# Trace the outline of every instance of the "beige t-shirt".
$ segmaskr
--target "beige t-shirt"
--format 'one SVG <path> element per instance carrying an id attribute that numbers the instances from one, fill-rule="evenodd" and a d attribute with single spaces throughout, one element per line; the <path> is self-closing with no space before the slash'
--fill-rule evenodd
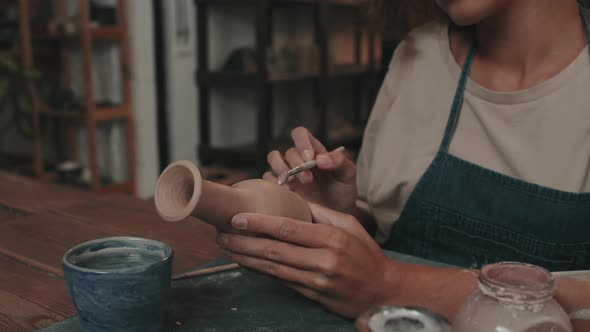
<path id="1" fill-rule="evenodd" d="M 590 57 L 587 46 L 568 67 L 552 78 L 529 89 L 512 93 L 500 93 L 489 90 L 472 81 L 468 82 L 457 128 L 450 147 L 450 154 L 504 174 L 543 186 L 570 192 L 590 192 Z M 358 174 L 359 206 L 372 214 L 378 223 L 377 241 L 382 242 L 387 239 L 393 225 L 398 219 L 416 184 L 432 161 L 440 144 L 461 70 L 450 50 L 446 25 L 433 22 L 416 29 L 397 48 L 365 131 L 363 144 L 358 161 Z"/>

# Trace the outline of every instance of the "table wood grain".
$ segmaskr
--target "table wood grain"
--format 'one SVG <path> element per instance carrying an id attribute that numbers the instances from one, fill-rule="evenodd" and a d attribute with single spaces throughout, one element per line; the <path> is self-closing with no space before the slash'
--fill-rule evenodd
<path id="1" fill-rule="evenodd" d="M 220 252 L 215 242 L 215 232 L 214 228 L 194 218 L 178 223 L 167 223 L 157 216 L 153 202 L 122 195 L 105 195 L 25 178 L 0 171 L 0 331 L 32 331 L 76 315 L 68 295 L 61 265 L 61 259 L 66 250 L 77 244 L 88 240 L 110 236 L 138 236 L 162 241 L 171 245 L 175 253 L 174 273 L 183 273 L 220 256 Z"/>

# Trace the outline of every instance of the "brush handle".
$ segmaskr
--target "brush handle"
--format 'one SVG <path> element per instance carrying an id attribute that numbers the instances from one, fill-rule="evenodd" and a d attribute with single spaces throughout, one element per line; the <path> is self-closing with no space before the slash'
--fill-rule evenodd
<path id="1" fill-rule="evenodd" d="M 178 280 L 183 279 L 215 273 L 220 272 L 236 269 L 240 267 L 238 264 L 233 263 L 231 264 L 223 265 L 194 271 L 181 274 L 173 277 L 172 280 Z"/>
<path id="2" fill-rule="evenodd" d="M 282 174 L 278 177 L 278 184 L 281 185 L 287 182 L 289 178 L 301 172 L 315 168 L 317 164 L 315 160 L 311 160 L 303 163 L 293 168 L 287 172 Z M 339 152 L 343 152 L 345 150 L 345 146 L 341 146 L 329 153 Z"/>
<path id="3" fill-rule="evenodd" d="M 311 161 L 305 162 L 294 168 L 288 171 L 287 174 L 288 176 L 292 176 L 309 169 L 315 168 L 317 165 L 315 160 L 313 160 Z"/>

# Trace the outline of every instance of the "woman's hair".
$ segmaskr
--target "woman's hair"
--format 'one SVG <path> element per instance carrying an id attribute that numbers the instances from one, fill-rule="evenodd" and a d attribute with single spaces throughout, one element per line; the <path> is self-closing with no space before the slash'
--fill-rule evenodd
<path id="1" fill-rule="evenodd" d="M 434 0 L 369 0 L 370 6 L 370 15 L 372 19 L 384 34 L 384 39 L 393 40 L 400 40 L 404 38 L 409 31 L 415 27 L 434 19 L 446 18 L 446 15 L 437 5 Z"/>

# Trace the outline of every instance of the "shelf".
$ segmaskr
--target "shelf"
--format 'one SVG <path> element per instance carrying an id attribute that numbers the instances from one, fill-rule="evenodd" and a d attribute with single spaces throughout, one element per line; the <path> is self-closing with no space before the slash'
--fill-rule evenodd
<path id="1" fill-rule="evenodd" d="M 361 65 L 351 64 L 349 65 L 335 65 L 330 67 L 328 76 L 332 78 L 338 78 L 350 76 L 355 76 L 369 74 L 371 71 L 368 65 Z"/>
<path id="2" fill-rule="evenodd" d="M 102 122 L 109 121 L 126 118 L 130 112 L 128 105 L 124 104 L 123 105 L 111 107 L 103 107 L 97 106 L 94 113 L 96 122 Z M 78 121 L 83 119 L 84 113 L 80 112 L 68 111 L 56 111 L 42 104 L 40 108 L 40 113 L 49 117 L 56 118 L 73 121 Z"/>
<path id="3" fill-rule="evenodd" d="M 97 122 L 109 121 L 126 118 L 130 113 L 130 109 L 128 105 L 124 104 L 110 107 L 105 107 L 97 106 L 95 113 L 95 118 Z"/>
<path id="4" fill-rule="evenodd" d="M 2 18 L 4 19 L 0 19 L 0 28 L 13 27 L 18 27 L 19 21 L 16 19 L 6 19 Z"/>
<path id="5" fill-rule="evenodd" d="M 251 166 L 261 161 L 257 154 L 256 146 L 252 144 L 253 145 L 245 145 L 230 147 L 217 147 L 201 145 L 199 148 L 198 154 L 201 159 L 213 161 L 215 164 Z"/>
<path id="6" fill-rule="evenodd" d="M 369 3 L 367 1 L 351 0 L 323 0 L 327 4 L 333 6 L 356 7 L 360 7 L 365 6 Z M 317 4 L 322 1 L 320 0 L 271 0 L 278 5 L 283 4 L 287 5 L 292 4 L 306 4 L 310 5 Z"/>
<path id="7" fill-rule="evenodd" d="M 94 26 L 89 29 L 91 39 L 96 40 L 119 40 L 125 38 L 125 31 L 122 27 L 118 26 Z M 47 39 L 46 40 L 50 41 L 55 39 L 68 41 L 73 40 L 77 40 L 79 37 L 79 32 L 71 34 L 50 34 L 46 27 L 35 27 L 32 32 L 34 39 L 38 41 Z"/>
<path id="8" fill-rule="evenodd" d="M 241 166 L 255 166 L 261 163 L 266 163 L 266 154 L 273 150 L 285 151 L 292 146 L 292 140 L 289 138 L 283 138 L 271 141 L 267 147 L 268 151 L 261 151 L 260 146 L 255 143 L 223 147 L 205 146 L 203 145 L 199 146 L 199 155 L 202 159 L 209 160 L 213 160 L 218 163 L 230 166 L 240 165 Z"/>
<path id="9" fill-rule="evenodd" d="M 304 80 L 308 80 L 317 78 L 320 75 L 317 73 L 301 73 L 293 74 L 273 73 L 269 73 L 269 77 L 268 81 L 278 83 L 283 82 L 287 82 Z"/>
<path id="10" fill-rule="evenodd" d="M 354 7 L 359 7 L 366 6 L 368 2 L 361 0 L 323 0 L 329 5 L 335 6 Z M 198 4 L 218 5 L 229 4 L 243 4 L 245 3 L 254 4 L 258 1 L 254 0 L 194 0 Z M 282 5 L 314 5 L 319 4 L 322 0 L 270 0 L 271 4 L 279 6 Z"/>
<path id="11" fill-rule="evenodd" d="M 227 147 L 199 146 L 199 156 L 205 160 L 213 160 L 217 163 L 225 165 L 230 165 L 253 166 L 262 162 L 266 162 L 265 159 L 267 153 L 273 150 L 285 151 L 292 146 L 293 142 L 289 139 L 281 139 L 271 142 L 268 151 L 260 151 L 258 145 L 254 144 L 249 144 Z M 326 144 L 327 150 L 332 150 L 338 147 L 344 146 L 349 149 L 359 149 L 361 144 L 363 131 L 360 129 L 355 131 L 354 135 L 336 140 L 331 141 Z"/>
<path id="12" fill-rule="evenodd" d="M 215 87 L 252 87 L 258 79 L 258 75 L 254 73 L 225 72 L 221 71 L 205 72 L 199 71 L 197 74 L 197 82 L 201 85 L 205 85 Z M 317 78 L 318 74 L 308 73 L 302 73 L 300 74 L 269 74 L 268 82 L 275 83 L 290 82 L 308 80 Z"/>
<path id="13" fill-rule="evenodd" d="M 57 111 L 52 109 L 48 106 L 44 104 L 40 103 L 39 109 L 39 113 L 46 116 L 53 118 L 57 118 L 66 120 L 75 121 L 81 120 L 83 115 L 79 112 L 75 111 Z"/>
<path id="14" fill-rule="evenodd" d="M 253 87 L 258 79 L 257 73 L 224 72 L 220 71 L 205 72 L 199 70 L 197 73 L 197 81 L 199 85 L 214 87 L 222 87 L 226 88 L 237 87 Z M 367 74 L 371 72 L 368 66 L 364 65 L 339 65 L 331 67 L 328 78 L 342 78 Z M 279 83 L 301 81 L 311 80 L 319 78 L 319 74 L 307 73 L 299 74 L 270 74 L 267 82 L 274 83 Z"/>
<path id="15" fill-rule="evenodd" d="M 121 193 L 126 193 L 128 194 L 133 193 L 134 188 L 133 188 L 131 183 L 129 182 L 124 182 L 122 183 L 117 183 L 105 185 L 101 187 L 98 191 L 102 193 L 108 194 Z"/>
<path id="16" fill-rule="evenodd" d="M 199 31 L 205 33 L 199 35 L 198 70 L 194 73 L 201 98 L 199 105 L 202 144 L 198 147 L 198 153 L 203 163 L 213 165 L 217 163 L 231 167 L 255 166 L 257 173 L 268 168 L 266 164 L 266 154 L 278 145 L 281 152 L 294 145 L 290 139 L 282 140 L 271 139 L 269 134 L 277 131 L 272 120 L 274 110 L 273 89 L 280 84 L 295 82 L 301 85 L 308 85 L 314 101 L 314 111 L 317 115 L 314 124 L 315 130 L 328 149 L 344 146 L 352 151 L 359 147 L 362 140 L 362 131 L 355 128 L 364 125 L 363 114 L 364 109 L 370 107 L 371 100 L 365 101 L 365 95 L 372 94 L 372 81 L 377 73 L 374 52 L 369 48 L 375 45 L 364 42 L 365 33 L 369 42 L 375 42 L 375 31 L 369 27 L 365 15 L 371 0 L 193 0 L 197 5 Z M 248 72 L 228 72 L 219 67 L 210 67 L 208 59 L 210 41 L 207 37 L 207 22 L 209 15 L 209 8 L 216 5 L 242 5 L 245 15 L 251 16 L 254 11 L 256 18 L 256 43 L 252 47 L 257 55 L 256 60 L 260 60 L 258 71 Z M 294 74 L 281 74 L 269 73 L 270 66 L 264 67 L 265 55 L 272 43 L 273 28 L 276 22 L 275 14 L 287 14 L 300 9 L 310 10 L 307 14 L 314 24 L 309 34 L 317 46 L 317 59 L 319 63 L 319 71 Z M 252 144 L 223 147 L 211 145 L 212 136 L 211 119 L 212 110 L 211 91 L 216 88 L 242 88 L 254 92 L 257 98 L 256 139 Z M 344 23 L 354 25 L 352 40 L 353 52 L 356 60 L 367 48 L 369 57 L 366 64 L 355 63 L 334 65 L 330 56 L 330 24 L 334 24 L 337 18 L 330 16 L 331 11 L 350 10 L 355 19 L 346 18 Z M 330 104 L 330 95 L 326 89 L 339 80 L 350 80 L 352 84 L 352 112 L 350 116 L 353 127 L 342 128 L 331 121 Z"/>
<path id="17" fill-rule="evenodd" d="M 124 35 L 125 31 L 122 27 L 118 26 L 105 26 L 101 27 L 94 27 L 90 29 L 91 38 L 98 40 L 113 40 L 122 39 L 126 36 Z"/>
<path id="18" fill-rule="evenodd" d="M 353 134 L 344 137 L 336 138 L 331 137 L 328 133 L 328 142 L 325 147 L 329 150 L 332 150 L 341 146 L 344 146 L 349 149 L 353 149 L 358 150 L 362 142 L 363 136 L 363 129 L 356 128 Z"/>
<path id="19" fill-rule="evenodd" d="M 23 55 L 20 49 L 1 49 L 0 47 L 0 56 L 8 56 L 10 57 Z"/>
<path id="20" fill-rule="evenodd" d="M 205 72 L 198 69 L 196 81 L 199 85 L 215 87 L 247 87 L 252 86 L 257 79 L 256 73 L 248 73 L 226 72 L 216 71 L 218 72 Z"/>
<path id="21" fill-rule="evenodd" d="M 58 137 L 60 141 L 67 141 L 69 147 L 59 152 L 69 159 L 75 160 L 80 157 L 78 152 L 80 144 L 86 144 L 88 167 L 90 174 L 89 182 L 80 185 L 93 190 L 105 192 L 119 192 L 134 193 L 136 180 L 136 158 L 135 139 L 131 99 L 129 95 L 131 80 L 123 80 L 121 89 L 126 98 L 123 105 L 100 105 L 91 92 L 77 97 L 74 103 L 63 104 L 43 100 L 34 89 L 27 89 L 33 101 L 35 121 L 33 126 L 32 159 L 32 169 L 35 176 L 41 179 L 47 171 L 46 162 L 42 158 L 46 141 L 42 131 L 44 126 L 53 122 L 65 121 L 64 137 Z M 67 13 L 67 0 L 58 0 L 52 13 L 37 20 L 32 18 L 34 3 L 24 0 L 11 0 L 18 5 L 19 20 L 23 28 L 20 34 L 20 41 L 23 51 L 23 62 L 27 64 L 35 63 L 43 69 L 48 64 L 52 64 L 51 72 L 61 73 L 65 82 L 71 81 L 72 71 L 80 73 L 83 91 L 91 90 L 94 75 L 92 58 L 94 46 L 105 40 L 120 44 L 119 61 L 124 64 L 119 70 L 124 71 L 123 75 L 128 71 L 129 57 L 128 15 L 129 0 L 117 0 L 117 23 L 112 25 L 103 25 L 90 19 L 91 1 L 87 0 L 77 1 L 78 13 L 72 16 Z M 101 174 L 100 164 L 98 127 L 100 122 L 119 120 L 126 121 L 125 131 L 127 154 L 127 167 L 128 181 L 124 183 L 113 183 L 108 179 L 104 180 Z M 79 64 L 74 68 L 68 59 L 71 47 L 79 49 Z M 83 127 L 87 132 L 85 143 L 79 142 L 76 131 Z M 51 144 L 52 148 L 57 149 L 59 144 Z M 7 0 L 0 0 L 1 4 Z M 54 68 L 58 62 L 58 68 Z"/>

